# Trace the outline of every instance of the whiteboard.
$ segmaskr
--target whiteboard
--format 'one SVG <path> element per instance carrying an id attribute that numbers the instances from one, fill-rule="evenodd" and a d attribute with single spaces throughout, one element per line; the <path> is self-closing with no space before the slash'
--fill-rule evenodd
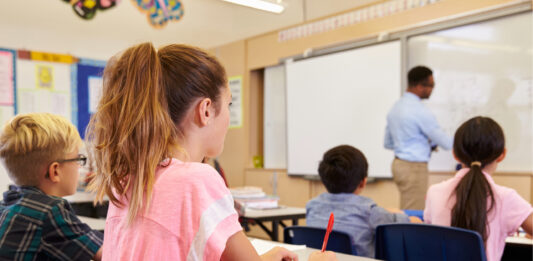
<path id="1" fill-rule="evenodd" d="M 299 61 L 287 64 L 286 68 L 287 108 L 287 168 L 289 174 L 300 175 L 317 175 L 319 162 L 326 151 L 337 145 L 348 144 L 360 149 L 365 155 L 369 163 L 369 177 L 391 177 L 390 165 L 394 157 L 393 152 L 384 149 L 383 143 L 388 110 L 400 96 L 401 88 L 401 62 L 400 41 L 385 43 Z"/>
<path id="2" fill-rule="evenodd" d="M 286 153 L 287 149 L 286 140 L 286 105 L 285 70 L 285 66 L 281 65 L 267 68 L 265 68 L 264 77 L 264 121 L 263 158 L 264 168 L 270 169 L 275 168 L 283 169 L 287 168 L 286 159 Z"/>
<path id="3" fill-rule="evenodd" d="M 504 130 L 508 152 L 506 158 L 498 167 L 498 171 L 515 172 L 533 172 L 533 126 L 532 53 L 532 13 L 525 13 L 474 24 L 454 28 L 414 37 L 408 39 L 409 67 L 421 64 L 426 65 L 433 69 L 436 86 L 426 105 L 431 109 L 446 132 L 453 136 L 460 124 L 472 117 L 478 115 L 489 116 L 498 122 Z M 440 151 L 432 155 L 429 165 L 430 171 L 453 171 L 456 163 L 450 151 Z"/>

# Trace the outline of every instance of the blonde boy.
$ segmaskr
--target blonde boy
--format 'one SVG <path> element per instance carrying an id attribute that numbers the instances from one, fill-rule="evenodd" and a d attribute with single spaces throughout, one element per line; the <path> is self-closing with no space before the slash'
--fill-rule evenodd
<path id="1" fill-rule="evenodd" d="M 86 157 L 78 154 L 82 142 L 79 134 L 74 126 L 62 117 L 46 113 L 19 114 L 6 124 L 0 134 L 0 158 L 8 173 L 10 179 L 17 185 L 4 193 L 4 199 L 0 205 L 0 259 L 17 260 L 100 260 L 101 256 L 102 235 L 98 232 L 92 230 L 78 219 L 68 202 L 61 197 L 75 193 L 79 175 L 78 171 L 80 166 L 86 164 Z"/>

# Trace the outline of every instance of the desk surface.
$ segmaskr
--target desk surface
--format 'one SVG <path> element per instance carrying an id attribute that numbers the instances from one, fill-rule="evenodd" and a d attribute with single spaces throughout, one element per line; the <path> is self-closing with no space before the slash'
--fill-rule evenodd
<path id="1" fill-rule="evenodd" d="M 338 260 L 339 261 L 374 261 L 378 259 L 374 259 L 365 257 L 350 255 L 339 253 L 335 253 Z M 319 250 L 311 248 L 306 248 L 304 249 L 292 251 L 294 252 L 298 255 L 298 259 L 304 261 L 308 260 L 308 258 L 312 252 L 319 251 Z"/>
<path id="2" fill-rule="evenodd" d="M 529 245 L 533 246 L 533 239 L 528 238 L 521 236 L 513 236 L 511 237 L 507 237 L 506 239 L 506 243 L 509 244 L 516 244 Z"/>
<path id="3" fill-rule="evenodd" d="M 309 255 L 313 252 L 318 251 L 318 249 L 308 248 L 303 245 L 294 245 L 271 241 L 254 238 L 248 238 L 256 250 L 260 255 L 263 254 L 274 247 L 279 246 L 283 247 L 297 254 L 299 260 L 304 261 L 308 260 Z M 336 253 L 336 256 L 339 261 L 366 261 L 377 260 L 374 259 L 363 257 L 344 254 L 340 253 Z"/>
<path id="4" fill-rule="evenodd" d="M 95 194 L 89 192 L 83 191 L 76 191 L 76 193 L 72 195 L 64 197 L 64 199 L 65 199 L 71 203 L 91 203 L 93 202 L 95 198 Z M 106 196 L 104 196 L 104 201 L 108 201 L 108 197 Z"/>
<path id="5" fill-rule="evenodd" d="M 90 228 L 94 230 L 98 230 L 103 231 L 105 227 L 105 223 L 106 221 L 105 219 L 89 218 L 91 217 L 78 216 L 78 217 L 83 223 L 87 224 Z"/>
<path id="6" fill-rule="evenodd" d="M 276 217 L 285 216 L 304 215 L 305 217 L 306 212 L 305 208 L 292 207 L 280 206 L 279 208 L 271 209 L 260 210 L 252 209 L 246 209 L 244 214 L 243 217 L 247 218 L 251 218 L 258 219 L 256 218 Z"/>

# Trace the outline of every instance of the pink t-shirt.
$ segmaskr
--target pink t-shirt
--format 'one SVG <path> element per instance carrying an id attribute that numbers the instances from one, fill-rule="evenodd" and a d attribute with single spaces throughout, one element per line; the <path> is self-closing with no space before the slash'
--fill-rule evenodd
<path id="1" fill-rule="evenodd" d="M 493 191 L 495 201 L 495 205 L 488 215 L 488 236 L 486 244 L 486 255 L 488 261 L 496 261 L 501 259 L 505 245 L 505 240 L 508 235 L 516 231 L 530 214 L 533 213 L 533 209 L 531 205 L 519 195 L 515 190 L 495 184 L 492 178 L 489 174 L 485 173 L 484 174 Z M 424 222 L 437 225 L 450 226 L 451 222 L 451 211 L 456 201 L 454 190 L 461 179 L 465 176 L 469 169 L 461 169 L 454 177 L 438 184 L 433 185 L 428 189 L 424 214 Z"/>
<path id="2" fill-rule="evenodd" d="M 173 158 L 168 167 L 159 167 L 156 171 L 156 178 L 148 211 L 139 213 L 131 225 L 127 225 L 128 202 L 121 208 L 110 203 L 105 227 L 103 251 L 103 260 L 219 260 L 224 250 L 229 237 L 242 230 L 234 206 L 233 198 L 219 174 L 207 164 L 195 163 L 185 163 Z"/>

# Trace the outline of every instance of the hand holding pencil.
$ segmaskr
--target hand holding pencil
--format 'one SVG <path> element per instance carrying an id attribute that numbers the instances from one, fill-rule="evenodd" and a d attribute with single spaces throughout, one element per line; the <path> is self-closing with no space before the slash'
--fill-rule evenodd
<path id="1" fill-rule="evenodd" d="M 329 238 L 329 234 L 331 233 L 333 227 L 334 221 L 334 215 L 332 211 L 329 218 L 329 219 L 327 228 L 322 247 L 321 252 L 323 252 L 326 250 L 327 244 Z"/>
<path id="2" fill-rule="evenodd" d="M 325 251 L 327 246 L 328 239 L 333 227 L 334 221 L 334 216 L 333 212 L 332 212 L 329 219 L 328 224 L 321 251 L 319 253 L 318 251 L 314 252 L 310 255 L 308 260 L 311 261 L 333 261 L 337 260 L 335 253 L 331 251 Z"/>

